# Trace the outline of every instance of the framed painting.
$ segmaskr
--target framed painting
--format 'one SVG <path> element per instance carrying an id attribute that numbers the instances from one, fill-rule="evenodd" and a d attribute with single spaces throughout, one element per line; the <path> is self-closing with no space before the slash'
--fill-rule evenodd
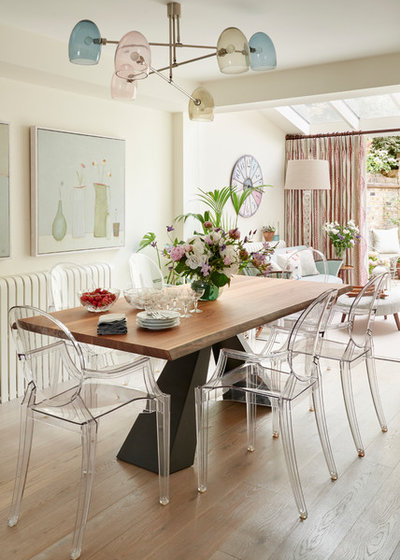
<path id="1" fill-rule="evenodd" d="M 31 202 L 32 252 L 33 256 L 120 247 L 124 246 L 125 220 L 125 140 L 38 127 L 31 127 L 31 177 L 32 193 Z"/>
<path id="2" fill-rule="evenodd" d="M 5 258 L 10 257 L 10 210 L 9 199 L 10 195 L 9 182 L 9 124 L 5 123 L 0 123 L 0 258 Z"/>

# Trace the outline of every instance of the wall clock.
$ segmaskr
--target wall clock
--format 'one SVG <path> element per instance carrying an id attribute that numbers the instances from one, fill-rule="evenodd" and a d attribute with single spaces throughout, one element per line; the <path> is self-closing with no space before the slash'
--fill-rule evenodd
<path id="1" fill-rule="evenodd" d="M 244 155 L 238 159 L 233 168 L 231 178 L 231 186 L 236 187 L 237 191 L 239 194 L 249 188 L 254 187 L 259 187 L 263 184 L 263 180 L 261 168 L 257 160 L 251 155 Z M 244 217 L 250 217 L 257 211 L 262 199 L 262 190 L 255 190 L 246 200 L 241 207 L 239 214 Z"/>

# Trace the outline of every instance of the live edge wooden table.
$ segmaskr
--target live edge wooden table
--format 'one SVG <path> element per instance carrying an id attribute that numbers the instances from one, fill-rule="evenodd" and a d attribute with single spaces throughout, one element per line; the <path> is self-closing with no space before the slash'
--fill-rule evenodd
<path id="1" fill-rule="evenodd" d="M 83 307 L 52 313 L 55 317 L 67 326 L 77 341 L 167 360 L 166 365 L 156 381 L 163 392 L 171 395 L 171 473 L 193 465 L 196 445 L 194 402 L 194 387 L 205 383 L 211 350 L 216 354 L 221 347 L 242 348 L 236 336 L 246 331 L 303 309 L 325 290 L 331 288 L 332 284 L 282 279 L 236 276 L 229 287 L 225 287 L 222 294 L 216 301 L 199 303 L 203 312 L 190 319 L 182 319 L 179 327 L 158 331 L 150 331 L 136 326 L 136 311 L 122 298 L 113 306 L 112 311 L 126 313 L 128 331 L 126 335 L 97 336 L 98 314 L 87 312 Z M 158 472 L 155 414 L 139 414 L 118 454 L 118 458 L 151 471 Z M 341 284 L 336 286 L 341 294 L 349 290 L 350 286 Z"/>

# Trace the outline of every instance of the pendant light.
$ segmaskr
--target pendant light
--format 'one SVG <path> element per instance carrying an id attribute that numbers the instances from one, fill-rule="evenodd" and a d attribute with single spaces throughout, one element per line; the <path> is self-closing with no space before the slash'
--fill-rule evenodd
<path id="1" fill-rule="evenodd" d="M 214 120 L 214 100 L 209 91 L 202 87 L 199 87 L 193 91 L 192 96 L 197 101 L 189 100 L 189 116 L 190 120 L 202 122 L 208 122 Z"/>
<path id="2" fill-rule="evenodd" d="M 249 39 L 251 69 L 255 71 L 264 71 L 276 68 L 277 61 L 276 60 L 276 54 L 274 44 L 268 35 L 262 32 L 257 32 Z"/>
<path id="3" fill-rule="evenodd" d="M 242 32 L 236 27 L 229 27 L 222 32 L 217 43 L 217 58 L 220 71 L 227 74 L 238 74 L 248 71 L 250 63 L 249 60 L 249 46 L 246 38 Z"/>

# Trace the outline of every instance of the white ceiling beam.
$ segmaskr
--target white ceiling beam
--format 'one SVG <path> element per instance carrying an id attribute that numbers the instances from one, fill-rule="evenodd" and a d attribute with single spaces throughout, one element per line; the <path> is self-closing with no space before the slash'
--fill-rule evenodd
<path id="1" fill-rule="evenodd" d="M 329 103 L 335 110 L 344 121 L 354 130 L 359 130 L 360 126 L 360 121 L 357 116 L 344 101 L 340 100 L 334 100 L 329 102 Z"/>
<path id="2" fill-rule="evenodd" d="M 290 122 L 301 134 L 310 134 L 310 124 L 302 116 L 289 106 L 280 106 L 274 108 L 277 112 Z"/>

